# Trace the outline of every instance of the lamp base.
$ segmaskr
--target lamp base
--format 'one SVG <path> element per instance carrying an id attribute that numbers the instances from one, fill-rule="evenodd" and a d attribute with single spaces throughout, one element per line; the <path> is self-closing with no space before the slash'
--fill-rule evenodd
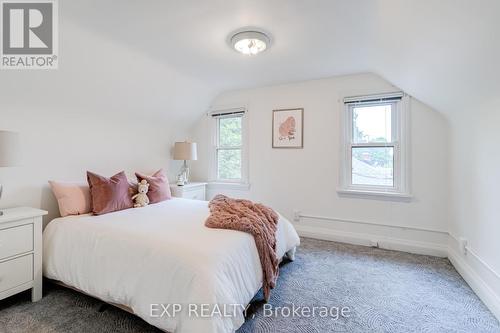
<path id="1" fill-rule="evenodd" d="M 189 181 L 190 175 L 190 171 L 186 160 L 185 159 L 183 165 L 181 168 L 179 174 L 177 178 L 177 185 L 180 186 L 186 185 Z"/>

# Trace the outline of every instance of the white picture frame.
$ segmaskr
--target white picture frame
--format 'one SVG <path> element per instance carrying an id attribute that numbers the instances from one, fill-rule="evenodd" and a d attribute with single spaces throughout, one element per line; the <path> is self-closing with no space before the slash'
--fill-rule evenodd
<path id="1" fill-rule="evenodd" d="M 304 120 L 304 108 L 294 108 L 292 109 L 279 109 L 273 110 L 272 125 L 272 148 L 288 148 L 303 149 Z"/>

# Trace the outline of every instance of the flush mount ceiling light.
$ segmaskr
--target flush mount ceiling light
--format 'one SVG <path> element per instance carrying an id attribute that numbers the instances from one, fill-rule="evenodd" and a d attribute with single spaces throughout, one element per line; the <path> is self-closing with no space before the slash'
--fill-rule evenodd
<path id="1" fill-rule="evenodd" d="M 230 39 L 231 46 L 237 51 L 245 55 L 255 55 L 267 49 L 270 45 L 270 38 L 264 33 L 260 31 L 254 30 L 247 30 L 234 33 Z"/>

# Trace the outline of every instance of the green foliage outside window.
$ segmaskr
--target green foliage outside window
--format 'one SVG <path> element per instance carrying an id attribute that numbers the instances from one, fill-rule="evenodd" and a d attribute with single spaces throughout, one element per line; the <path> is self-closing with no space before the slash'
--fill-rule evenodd
<path id="1" fill-rule="evenodd" d="M 218 179 L 241 179 L 241 157 L 242 135 L 242 117 L 230 117 L 228 118 L 222 118 L 218 120 L 219 134 L 219 147 L 217 155 L 218 173 Z"/>

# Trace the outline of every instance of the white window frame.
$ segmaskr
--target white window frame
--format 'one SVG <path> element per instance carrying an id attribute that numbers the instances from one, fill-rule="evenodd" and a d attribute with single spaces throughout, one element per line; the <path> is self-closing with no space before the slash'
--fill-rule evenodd
<path id="1" fill-rule="evenodd" d="M 341 121 L 341 143 L 340 166 L 340 174 L 339 187 L 337 191 L 339 194 L 363 197 L 369 197 L 410 199 L 410 172 L 409 168 L 410 164 L 409 140 L 410 136 L 409 115 L 409 96 L 399 92 L 395 93 L 350 97 L 344 98 L 341 108 L 342 112 Z M 362 185 L 352 184 L 352 151 L 353 147 L 393 147 L 393 186 Z M 366 106 L 387 105 L 392 104 L 391 120 L 392 142 L 388 143 L 353 143 L 353 110 L 361 105 Z"/>
<path id="2" fill-rule="evenodd" d="M 248 117 L 246 107 L 233 107 L 235 108 L 213 109 L 207 114 L 210 118 L 211 124 L 211 136 L 210 140 L 211 144 L 210 163 L 210 177 L 209 182 L 214 185 L 226 186 L 230 188 L 244 187 L 248 186 L 248 134 Z M 222 149 L 232 149 L 230 148 L 241 149 L 241 179 L 224 179 L 218 178 L 218 152 Z M 219 120 L 232 117 L 241 117 L 242 135 L 242 143 L 241 147 L 227 147 L 221 148 L 219 144 Z"/>

